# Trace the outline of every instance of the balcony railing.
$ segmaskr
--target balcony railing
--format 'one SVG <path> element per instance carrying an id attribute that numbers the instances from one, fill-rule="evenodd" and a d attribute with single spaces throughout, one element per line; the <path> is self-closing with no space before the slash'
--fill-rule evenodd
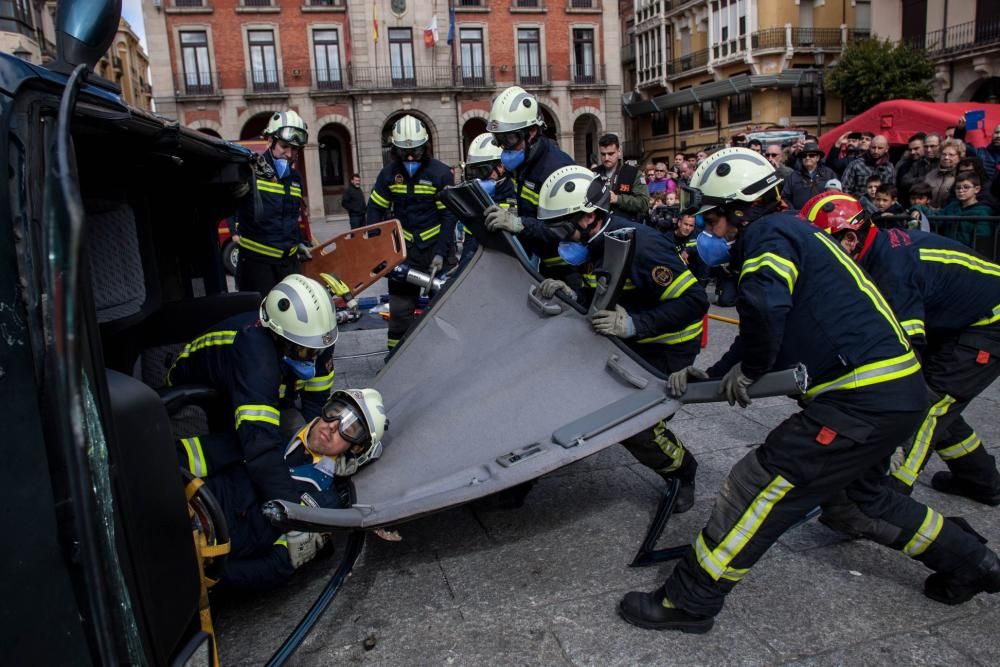
<path id="1" fill-rule="evenodd" d="M 455 76 L 454 80 L 456 85 L 460 85 L 465 88 L 494 88 L 496 83 L 495 67 L 467 67 L 459 66 L 455 68 Z"/>
<path id="2" fill-rule="evenodd" d="M 485 0 L 458 0 L 455 2 L 455 6 L 460 8 L 463 7 L 482 7 L 486 6 Z"/>
<path id="3" fill-rule="evenodd" d="M 346 74 L 339 68 L 329 68 L 325 69 L 318 69 L 314 71 L 315 76 L 311 80 L 313 81 L 315 89 L 325 91 L 338 91 L 346 89 Z"/>
<path id="4" fill-rule="evenodd" d="M 837 47 L 841 45 L 842 41 L 842 36 L 840 28 L 793 28 L 791 30 L 792 45 L 796 47 Z"/>
<path id="5" fill-rule="evenodd" d="M 708 63 L 709 49 L 704 49 L 683 56 L 667 64 L 667 76 L 673 76 L 705 66 Z"/>
<path id="6" fill-rule="evenodd" d="M 622 64 L 628 64 L 634 62 L 636 59 L 636 47 L 635 42 L 630 42 L 621 47 L 620 53 L 620 57 Z"/>
<path id="7" fill-rule="evenodd" d="M 811 47 L 836 48 L 842 47 L 845 42 L 845 33 L 840 28 L 789 28 L 770 28 L 752 33 L 751 48 L 755 50 L 760 49 L 790 49 L 798 47 L 806 48 Z M 869 30 L 849 29 L 846 32 L 846 42 L 868 39 L 870 35 Z"/>
<path id="8" fill-rule="evenodd" d="M 245 7 L 268 7 L 272 6 L 272 0 L 241 0 L 240 4 Z"/>
<path id="9" fill-rule="evenodd" d="M 551 64 L 544 67 L 539 66 L 523 68 L 514 67 L 514 80 L 518 85 L 527 86 L 538 86 L 547 85 L 552 81 L 551 72 Z"/>
<path id="10" fill-rule="evenodd" d="M 187 8 L 192 7 L 200 7 L 204 6 L 204 0 L 173 0 L 173 6 L 178 7 L 183 7 Z"/>
<path id="11" fill-rule="evenodd" d="M 512 0 L 511 5 L 513 8 L 532 9 L 540 9 L 545 7 L 544 0 Z"/>
<path id="12" fill-rule="evenodd" d="M 345 6 L 345 0 L 309 0 L 307 4 L 311 7 L 330 7 L 341 8 Z"/>
<path id="13" fill-rule="evenodd" d="M 566 78 L 572 85 L 603 85 L 606 83 L 605 70 L 605 65 L 603 63 L 590 65 L 582 64 L 567 65 Z"/>
<path id="14" fill-rule="evenodd" d="M 915 48 L 926 51 L 931 58 L 951 55 L 1000 42 L 1000 19 L 985 19 L 965 23 L 934 31 L 922 36 L 905 40 Z"/>
<path id="15" fill-rule="evenodd" d="M 713 59 L 717 60 L 729 58 L 745 51 L 746 45 L 745 36 L 741 36 L 713 45 L 712 49 L 713 53 Z"/>
<path id="16" fill-rule="evenodd" d="M 247 93 L 274 93 L 283 91 L 278 71 L 271 69 L 252 69 L 247 72 L 247 85 L 246 89 Z"/>
<path id="17" fill-rule="evenodd" d="M 212 96 L 221 94 L 219 72 L 200 71 L 198 72 L 175 72 L 174 90 L 177 97 Z"/>
<path id="18" fill-rule="evenodd" d="M 598 0 L 569 0 L 568 8 L 577 9 L 595 9 L 599 7 Z"/>

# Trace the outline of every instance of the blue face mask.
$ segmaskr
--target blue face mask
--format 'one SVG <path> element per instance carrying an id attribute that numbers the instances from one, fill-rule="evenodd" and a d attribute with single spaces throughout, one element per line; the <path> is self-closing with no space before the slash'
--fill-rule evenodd
<path id="1" fill-rule="evenodd" d="M 526 155 L 525 150 L 511 150 L 507 149 L 502 151 L 500 159 L 505 168 L 509 170 L 516 170 L 524 162 Z"/>
<path id="2" fill-rule="evenodd" d="M 489 197 L 493 199 L 495 193 L 496 187 L 496 181 L 489 179 L 477 179 L 480 185 Z"/>
<path id="3" fill-rule="evenodd" d="M 717 266 L 728 263 L 730 256 L 730 246 L 728 242 L 703 230 L 698 236 L 696 240 L 696 245 L 699 257 L 707 266 Z"/>
<path id="4" fill-rule="evenodd" d="M 587 261 L 589 254 L 589 249 L 587 245 L 577 242 L 564 241 L 559 243 L 558 248 L 558 255 L 571 266 L 578 266 Z"/>
<path id="5" fill-rule="evenodd" d="M 315 377 L 316 371 L 315 360 L 309 361 L 302 361 L 293 359 L 284 355 L 283 360 L 299 379 L 307 381 Z"/>
<path id="6" fill-rule="evenodd" d="M 412 178 L 420 167 L 420 162 L 414 161 L 404 161 L 403 166 L 406 171 L 409 175 Z"/>
<path id="7" fill-rule="evenodd" d="M 275 165 L 275 169 L 279 178 L 284 178 L 289 168 L 289 163 L 287 159 L 279 159 L 275 158 L 274 161 Z"/>

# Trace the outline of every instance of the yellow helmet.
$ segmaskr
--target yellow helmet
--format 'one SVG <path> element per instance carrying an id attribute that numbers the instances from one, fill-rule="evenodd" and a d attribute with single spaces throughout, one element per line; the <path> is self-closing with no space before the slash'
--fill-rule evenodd
<path id="1" fill-rule="evenodd" d="M 292 110 L 287 110 L 283 112 L 275 112 L 271 117 L 263 135 L 267 137 L 271 137 L 282 140 L 296 147 L 301 148 L 308 142 L 308 126 L 298 113 Z"/>
<path id="2" fill-rule="evenodd" d="M 747 205 L 755 201 L 768 191 L 777 187 L 783 180 L 775 171 L 774 167 L 763 155 L 747 148 L 733 147 L 717 151 L 701 162 L 691 177 L 689 185 L 681 187 L 680 206 L 682 211 L 702 213 L 715 207 L 738 204 Z"/>
<path id="3" fill-rule="evenodd" d="M 493 134 L 512 132 L 534 126 L 543 126 L 543 121 L 537 99 L 532 95 L 519 86 L 511 86 L 500 93 L 494 100 L 492 104 L 486 129 Z"/>
<path id="4" fill-rule="evenodd" d="M 333 345 L 338 337 L 335 307 L 327 290 L 317 281 L 298 274 L 292 274 L 281 281 L 270 291 L 261 304 L 259 314 L 262 325 L 270 329 L 283 338 L 299 346 L 312 349 L 325 349 Z"/>
<path id="5" fill-rule="evenodd" d="M 477 136 L 472 142 L 469 147 L 466 163 L 468 165 L 499 161 L 501 156 L 502 150 L 495 142 L 492 134 L 487 132 Z"/>
<path id="6" fill-rule="evenodd" d="M 339 431 L 344 438 L 353 445 L 359 445 L 364 447 L 363 451 L 355 456 L 345 456 L 338 458 L 339 470 L 338 474 L 353 474 L 360 467 L 380 457 L 382 453 L 382 438 L 389 425 L 382 397 L 378 390 L 371 388 L 363 389 L 346 389 L 334 391 L 323 408 L 323 418 L 329 421 L 340 420 Z"/>
<path id="7" fill-rule="evenodd" d="M 418 119 L 411 115 L 406 115 L 397 120 L 393 126 L 391 137 L 391 142 L 395 147 L 403 149 L 410 149 L 425 145 L 429 141 L 429 136 L 425 125 Z"/>
<path id="8" fill-rule="evenodd" d="M 609 212 L 610 195 L 606 181 L 588 169 L 576 164 L 558 169 L 547 178 L 541 186 L 537 211 L 537 219 L 546 221 L 559 219 L 578 212 L 588 213 L 597 210 Z"/>

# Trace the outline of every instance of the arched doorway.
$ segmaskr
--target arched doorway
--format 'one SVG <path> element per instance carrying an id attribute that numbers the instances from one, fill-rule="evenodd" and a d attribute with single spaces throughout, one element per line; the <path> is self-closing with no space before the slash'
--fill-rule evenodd
<path id="1" fill-rule="evenodd" d="M 469 147 L 474 139 L 481 134 L 486 132 L 486 119 L 475 117 L 470 119 L 463 125 L 462 132 L 462 153 L 461 158 L 463 162 L 468 154 Z"/>
<path id="2" fill-rule="evenodd" d="M 982 81 L 976 89 L 971 98 L 971 102 L 993 104 L 1000 103 L 1000 77 L 991 77 Z"/>
<path id="3" fill-rule="evenodd" d="M 574 152 L 574 159 L 577 163 L 588 167 L 598 161 L 598 147 L 597 143 L 601 133 L 599 121 L 593 114 L 586 113 L 581 115 L 574 121 L 573 130 Z"/>
<path id="4" fill-rule="evenodd" d="M 341 199 L 346 186 L 354 172 L 351 139 L 348 129 L 338 123 L 330 123 L 320 128 L 317 138 L 319 149 L 319 157 L 324 205 L 324 209 L 327 215 L 342 212 Z"/>
<path id="5" fill-rule="evenodd" d="M 198 128 L 198 132 L 221 139 L 221 135 L 213 129 L 209 128 Z"/>
<path id="6" fill-rule="evenodd" d="M 397 120 L 406 115 L 411 115 L 419 119 L 426 126 L 428 133 L 428 151 L 431 156 L 435 156 L 433 144 L 434 139 L 430 124 L 426 118 L 421 114 L 411 111 L 399 111 L 389 116 L 384 125 L 382 131 L 382 149 L 383 165 L 388 164 L 391 158 L 391 136 L 393 127 Z"/>
<path id="7" fill-rule="evenodd" d="M 559 129 L 555 117 L 549 109 L 542 105 L 539 106 L 545 127 L 543 133 L 545 136 L 558 142 L 558 137 Z"/>
<path id="8" fill-rule="evenodd" d="M 265 112 L 256 114 L 248 119 L 241 130 L 239 140 L 252 140 L 262 138 L 263 133 L 266 128 L 272 112 Z"/>

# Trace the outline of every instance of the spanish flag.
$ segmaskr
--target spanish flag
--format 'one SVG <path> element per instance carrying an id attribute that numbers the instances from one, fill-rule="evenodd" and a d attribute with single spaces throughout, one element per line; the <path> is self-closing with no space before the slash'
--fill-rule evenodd
<path id="1" fill-rule="evenodd" d="M 377 43 L 379 38 L 379 26 L 377 17 L 376 2 L 377 1 L 373 0 L 372 4 L 373 16 L 373 22 L 372 31 L 373 41 Z"/>

